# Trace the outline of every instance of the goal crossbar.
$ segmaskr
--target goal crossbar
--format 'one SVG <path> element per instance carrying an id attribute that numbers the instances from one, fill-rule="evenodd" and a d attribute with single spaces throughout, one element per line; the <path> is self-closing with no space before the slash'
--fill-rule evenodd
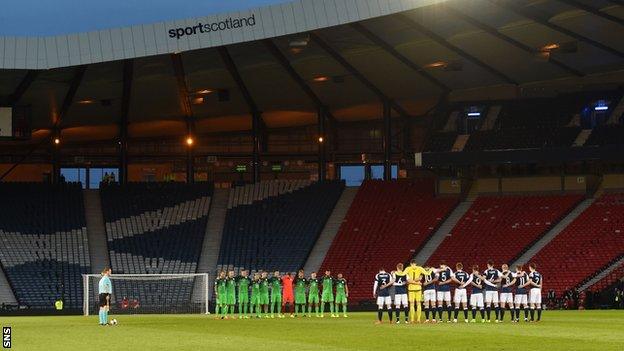
<path id="1" fill-rule="evenodd" d="M 209 273 L 190 273 L 188 274 L 112 274 L 109 278 L 113 281 L 147 281 L 151 282 L 158 281 L 166 281 L 199 278 L 201 281 L 195 281 L 191 298 L 202 300 L 204 307 L 202 313 L 209 314 Z M 90 299 L 96 299 L 98 294 L 95 287 L 97 283 L 102 276 L 101 274 L 83 274 L 83 315 L 88 316 L 91 302 Z M 94 292 L 90 291 L 93 286 Z M 115 283 L 112 288 L 115 290 Z"/>

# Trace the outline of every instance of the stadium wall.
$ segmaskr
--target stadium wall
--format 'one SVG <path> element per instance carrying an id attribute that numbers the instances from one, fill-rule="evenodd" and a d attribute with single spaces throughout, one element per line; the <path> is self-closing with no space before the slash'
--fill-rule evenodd
<path id="1" fill-rule="evenodd" d="M 624 189 L 624 174 L 606 174 L 603 176 L 602 187 L 606 190 L 619 190 Z"/>
<path id="2" fill-rule="evenodd" d="M 20 164 L 10 173 L 2 181 L 9 182 L 42 182 L 46 179 L 47 175 L 51 174 L 52 170 L 52 164 Z M 0 175 L 4 174 L 8 170 L 14 165 L 12 164 L 0 164 Z"/>
<path id="3" fill-rule="evenodd" d="M 438 180 L 438 194 L 445 195 L 460 194 L 467 190 L 466 187 L 471 186 L 470 193 L 474 195 L 483 194 L 494 194 L 543 193 L 564 192 L 583 193 L 596 188 L 598 177 L 593 175 L 569 175 L 567 176 L 537 176 L 515 177 L 485 178 L 480 178 L 473 181 L 471 185 L 467 182 L 459 179 L 442 179 Z M 620 189 L 624 188 L 624 174 L 615 174 L 611 175 L 605 175 L 605 178 L 611 188 L 616 189 Z"/>

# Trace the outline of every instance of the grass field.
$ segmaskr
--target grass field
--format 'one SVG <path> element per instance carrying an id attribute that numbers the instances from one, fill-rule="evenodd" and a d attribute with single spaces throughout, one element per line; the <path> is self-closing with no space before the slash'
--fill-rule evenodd
<path id="1" fill-rule="evenodd" d="M 376 315 L 372 313 L 353 313 L 347 318 L 334 319 L 328 318 L 320 319 L 314 318 L 254 320 L 215 320 L 212 316 L 194 315 L 165 315 L 111 316 L 119 320 L 119 325 L 114 327 L 101 327 L 97 325 L 97 316 L 21 317 L 0 317 L 0 325 L 12 327 L 12 349 L 19 350 L 239 350 L 355 350 L 404 350 L 424 349 L 428 351 L 439 350 L 575 350 L 624 350 L 624 311 L 545 311 L 542 322 L 513 324 L 508 321 L 502 324 L 469 324 L 373 325 Z"/>

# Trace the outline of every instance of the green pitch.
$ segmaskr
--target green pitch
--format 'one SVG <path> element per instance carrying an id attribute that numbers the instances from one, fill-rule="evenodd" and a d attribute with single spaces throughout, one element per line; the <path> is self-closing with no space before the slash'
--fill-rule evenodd
<path id="1" fill-rule="evenodd" d="M 396 325 L 374 325 L 376 313 L 353 313 L 347 318 L 317 318 L 242 320 L 215 320 L 213 316 L 197 315 L 168 315 L 110 316 L 118 319 L 120 325 L 103 327 L 97 326 L 97 316 L 27 317 L 0 317 L 0 326 L 12 326 L 13 349 L 18 350 L 177 350 L 247 350 L 274 349 L 288 351 L 313 350 L 407 350 L 424 349 L 428 351 L 441 350 L 523 350 L 538 349 L 551 351 L 562 350 L 624 350 L 624 311 L 546 311 L 543 316 L 544 320 L 538 324 L 521 323 L 517 325 L 507 321 L 500 325 L 492 324 L 478 324 Z"/>

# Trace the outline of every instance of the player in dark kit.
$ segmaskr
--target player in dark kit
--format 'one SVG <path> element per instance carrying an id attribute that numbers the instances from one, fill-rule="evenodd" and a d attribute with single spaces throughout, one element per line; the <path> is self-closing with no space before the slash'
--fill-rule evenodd
<path id="1" fill-rule="evenodd" d="M 513 288 L 516 281 L 514 273 L 509 270 L 509 266 L 507 264 L 503 264 L 501 268 L 502 270 L 501 282 L 500 305 L 500 321 L 503 322 L 505 314 L 505 308 L 508 308 L 510 312 L 512 322 L 514 319 L 514 313 Z"/>
<path id="2" fill-rule="evenodd" d="M 495 311 L 496 324 L 499 322 L 499 303 L 498 284 L 501 280 L 501 272 L 493 267 L 493 261 L 489 260 L 487 264 L 487 268 L 483 274 L 484 279 L 485 297 L 485 304 L 487 319 L 488 324 L 491 320 L 491 311 L 493 307 Z"/>
<path id="3" fill-rule="evenodd" d="M 404 267 L 402 263 L 398 263 L 396 268 L 398 269 L 392 273 L 393 285 L 395 290 L 394 293 L 395 315 L 397 324 L 401 323 L 400 322 L 400 315 L 401 307 L 404 311 L 405 323 L 409 323 L 409 306 L 408 302 L 407 279 L 407 273 L 403 269 Z"/>
<path id="4" fill-rule="evenodd" d="M 452 278 L 454 282 L 458 285 L 455 290 L 454 300 L 455 310 L 453 322 L 457 324 L 457 320 L 459 313 L 460 306 L 463 309 L 464 316 L 465 318 L 465 322 L 468 323 L 468 307 L 467 292 L 466 288 L 471 284 L 472 279 L 471 275 L 463 271 L 463 263 L 456 263 L 456 271 Z"/>
<path id="5" fill-rule="evenodd" d="M 530 286 L 531 288 L 529 292 L 529 301 L 531 316 L 531 322 L 535 321 L 535 310 L 537 310 L 537 322 L 541 321 L 542 307 L 542 298 L 541 294 L 543 281 L 543 277 L 540 273 L 536 271 L 536 264 L 532 262 L 529 266 L 530 274 L 529 272 Z"/>
<path id="6" fill-rule="evenodd" d="M 386 272 L 384 268 L 381 268 L 375 277 L 374 285 L 373 290 L 373 296 L 377 298 L 378 312 L 378 320 L 375 324 L 381 324 L 383 316 L 383 306 L 386 305 L 388 312 L 389 322 L 392 323 L 392 302 L 389 288 L 392 284 L 392 278 L 390 274 Z"/>
<path id="7" fill-rule="evenodd" d="M 451 286 L 453 273 L 451 269 L 447 266 L 445 262 L 442 262 L 438 271 L 438 283 L 437 296 L 439 321 L 442 322 L 443 319 L 442 314 L 443 316 L 444 305 L 446 305 L 447 313 L 447 322 L 451 322 L 452 307 L 451 302 Z"/>
<path id="8" fill-rule="evenodd" d="M 485 321 L 484 305 L 483 290 L 483 284 L 482 277 L 479 272 L 479 266 L 475 264 L 472 268 L 471 283 L 472 290 L 470 298 L 470 303 L 472 311 L 472 318 L 471 322 L 474 323 L 476 322 L 476 313 L 478 307 L 480 314 L 482 323 L 486 322 Z"/>
<path id="9" fill-rule="evenodd" d="M 429 323 L 430 310 L 432 314 L 432 322 L 436 323 L 436 302 L 437 298 L 436 293 L 436 288 L 437 276 L 434 270 L 430 267 L 424 267 L 428 274 L 424 275 L 423 289 L 424 301 L 424 309 L 426 318 L 425 323 Z"/>
<path id="10" fill-rule="evenodd" d="M 516 291 L 514 303 L 515 303 L 515 316 L 514 321 L 519 323 L 520 315 L 520 311 L 522 307 L 524 310 L 524 318 L 525 322 L 528 322 L 529 307 L 528 302 L 528 287 L 531 282 L 527 273 L 523 269 L 523 265 L 517 265 L 515 274 L 516 286 Z"/>

